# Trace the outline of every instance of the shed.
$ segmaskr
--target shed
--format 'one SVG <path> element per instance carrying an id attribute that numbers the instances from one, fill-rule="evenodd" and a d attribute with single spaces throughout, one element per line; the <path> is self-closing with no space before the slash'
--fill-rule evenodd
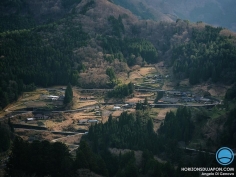
<path id="1" fill-rule="evenodd" d="M 118 106 L 114 106 L 113 109 L 114 110 L 120 110 L 122 108 Z"/>

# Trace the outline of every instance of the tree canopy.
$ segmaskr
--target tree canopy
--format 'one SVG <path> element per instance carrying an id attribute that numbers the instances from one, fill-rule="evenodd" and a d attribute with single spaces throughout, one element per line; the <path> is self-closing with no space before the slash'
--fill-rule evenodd
<path id="1" fill-rule="evenodd" d="M 72 102 L 73 98 L 73 92 L 71 84 L 69 83 L 67 86 L 67 87 L 65 91 L 65 95 L 63 103 L 66 104 L 68 104 Z"/>
<path id="2" fill-rule="evenodd" d="M 220 35 L 221 28 L 217 28 L 209 26 L 205 26 L 205 30 L 198 30 L 193 28 L 191 40 L 187 43 L 174 47 L 172 56 L 173 70 L 176 77 L 181 79 L 185 78 L 189 78 L 189 83 L 193 85 L 198 83 L 201 81 L 207 81 L 210 77 L 214 83 L 219 81 L 225 83 L 232 83 L 236 81 L 236 73 L 235 69 L 236 63 L 235 56 L 236 58 L 236 48 L 230 38 L 225 36 Z"/>

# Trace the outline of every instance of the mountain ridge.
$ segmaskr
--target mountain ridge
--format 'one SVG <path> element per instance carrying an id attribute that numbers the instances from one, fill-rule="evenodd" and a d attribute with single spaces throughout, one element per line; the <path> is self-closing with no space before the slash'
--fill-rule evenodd
<path id="1" fill-rule="evenodd" d="M 50 22 L 43 23 L 35 21 L 35 24 L 22 24 L 20 29 L 13 24 L 9 24 L 9 29 L 0 34 L 0 42 L 1 46 L 0 53 L 0 66 L 1 78 L 0 89 L 1 107 L 3 108 L 9 103 L 17 99 L 23 90 L 29 90 L 34 88 L 34 84 L 38 86 L 65 85 L 69 82 L 73 85 L 77 85 L 86 88 L 96 87 L 97 88 L 109 88 L 114 86 L 109 83 L 109 79 L 105 72 L 106 68 L 112 67 L 117 74 L 122 72 L 127 74 L 132 66 L 137 65 L 144 65 L 147 63 L 155 63 L 158 61 L 165 61 L 167 66 L 171 67 L 175 66 L 175 78 L 182 79 L 190 77 L 189 72 L 193 69 L 200 72 L 201 67 L 196 68 L 186 59 L 193 58 L 199 59 L 199 51 L 202 51 L 206 58 L 214 56 L 215 53 L 223 52 L 226 56 L 228 48 L 233 50 L 228 56 L 233 63 L 225 66 L 224 71 L 229 77 L 233 78 L 231 70 L 228 74 L 227 68 L 235 66 L 233 58 L 235 47 L 235 34 L 225 29 L 211 27 L 201 22 L 195 23 L 191 23 L 187 20 L 177 20 L 174 22 L 158 22 L 150 20 L 140 20 L 129 11 L 106 0 L 75 0 L 67 6 L 67 13 Z M 212 64 L 219 61 L 208 61 L 208 67 L 204 69 L 209 71 L 206 75 L 195 79 L 195 83 L 211 78 L 216 68 L 212 68 Z M 191 44 L 194 47 L 191 53 L 184 50 Z M 65 0 L 57 1 L 52 1 L 51 8 L 58 2 L 58 5 Z M 179 67 L 178 63 L 189 63 L 183 68 Z M 14 15 L 23 17 L 23 12 L 19 11 Z M 202 40 L 200 35 L 205 36 L 209 40 Z M 218 60 L 223 62 L 224 54 Z M 197 40 L 201 41 L 199 46 Z M 196 38 L 194 42 L 193 37 Z M 186 69 L 188 65 L 190 68 Z"/>
<path id="2" fill-rule="evenodd" d="M 146 16 L 142 15 L 142 9 L 136 8 L 140 2 L 143 4 L 145 9 L 149 10 L 148 12 L 151 14 L 149 19 L 158 20 L 158 21 L 162 18 L 168 18 L 174 21 L 179 18 L 185 20 L 189 20 L 193 22 L 202 21 L 209 24 L 216 26 L 220 26 L 228 28 L 236 32 L 236 23 L 234 18 L 236 14 L 234 8 L 236 5 L 235 1 L 231 0 L 223 1 L 218 0 L 214 0 L 206 1 L 207 0 L 195 1 L 185 0 L 179 1 L 169 0 L 165 1 L 161 0 L 148 0 L 144 2 L 137 0 L 132 0 L 129 5 L 128 5 L 122 1 L 114 0 L 111 2 L 113 2 L 124 7 L 129 9 L 133 12 L 138 12 L 135 14 L 140 14 L 142 18 L 147 19 Z M 158 16 L 155 12 L 159 12 Z"/>

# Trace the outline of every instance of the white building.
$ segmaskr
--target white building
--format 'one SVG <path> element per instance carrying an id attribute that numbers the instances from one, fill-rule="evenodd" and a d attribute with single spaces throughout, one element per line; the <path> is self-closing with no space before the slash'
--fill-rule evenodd
<path id="1" fill-rule="evenodd" d="M 113 109 L 114 110 L 120 110 L 122 108 L 118 106 L 114 106 Z"/>

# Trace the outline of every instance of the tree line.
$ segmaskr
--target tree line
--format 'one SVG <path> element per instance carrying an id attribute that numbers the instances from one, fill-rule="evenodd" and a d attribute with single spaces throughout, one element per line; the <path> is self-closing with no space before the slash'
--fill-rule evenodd
<path id="1" fill-rule="evenodd" d="M 133 83 L 130 82 L 129 84 L 125 84 L 119 85 L 114 88 L 114 90 L 108 92 L 107 95 L 107 96 L 111 98 L 112 97 L 119 98 L 123 98 L 130 95 L 134 92 L 134 87 Z"/>
<path id="2" fill-rule="evenodd" d="M 76 48 L 86 45 L 89 36 L 83 31 L 81 26 L 64 28 L 59 31 L 57 30 L 57 26 L 64 22 L 69 26 L 72 22 L 68 19 L 64 19 L 64 21 L 60 21 L 57 23 L 42 26 L 29 30 L 19 30 L 0 33 L 0 44 L 1 42 L 0 55 L 1 58 L 0 63 L 0 80 L 1 78 L 0 87 L 0 107 L 3 108 L 8 104 L 16 100 L 23 91 L 35 89 L 35 85 L 39 85 L 45 87 L 55 85 L 64 85 L 70 82 L 73 86 L 78 84 L 79 70 L 73 66 L 76 63 L 80 63 L 82 59 L 75 58 L 72 51 Z"/>
<path id="3" fill-rule="evenodd" d="M 66 145 L 59 142 L 51 143 L 47 141 L 34 141 L 30 144 L 17 136 L 14 141 L 10 156 L 5 169 L 5 177 L 16 176 L 32 176 L 41 177 L 45 176 L 58 177 L 75 177 L 80 176 L 79 170 L 89 169 L 90 171 L 103 176 L 112 176 L 125 177 L 146 175 L 147 176 L 162 176 L 160 177 L 169 176 L 175 177 L 190 176 L 198 176 L 193 173 L 181 173 L 180 170 L 175 170 L 173 166 L 169 163 L 161 163 L 154 159 L 154 155 L 150 151 L 146 150 L 143 151 L 141 157 L 141 163 L 137 164 L 137 160 L 134 151 L 131 151 L 117 155 L 112 154 L 109 150 L 105 149 L 97 153 L 93 151 L 87 142 L 82 140 L 80 143 L 80 147 L 76 150 L 76 154 L 75 158 L 72 157 Z"/>
<path id="4" fill-rule="evenodd" d="M 117 58 L 122 61 L 127 63 L 130 66 L 137 64 L 136 57 L 140 56 L 143 60 L 142 62 L 152 63 L 156 63 L 158 60 L 158 54 L 157 50 L 152 43 L 147 40 L 138 38 L 125 38 L 123 39 L 112 36 L 101 36 L 97 39 L 102 42 L 102 45 L 104 52 L 110 54 L 110 57 L 104 58 L 111 62 L 116 58 Z M 134 55 L 135 57 L 132 56 Z"/>
<path id="5" fill-rule="evenodd" d="M 194 128 L 192 117 L 192 111 L 186 107 L 179 107 L 176 112 L 168 112 L 163 123 L 162 123 L 157 135 L 154 131 L 153 122 L 147 110 L 136 110 L 136 112 L 131 114 L 124 112 L 118 117 L 114 118 L 110 115 L 107 122 L 93 125 L 89 128 L 89 133 L 82 137 L 79 148 L 76 151 L 76 155 L 73 159 L 66 145 L 58 142 L 54 143 L 50 143 L 46 141 L 35 141 L 31 143 L 24 141 L 20 138 L 16 137 L 13 143 L 11 154 L 6 169 L 6 176 L 15 176 L 19 175 L 30 176 L 44 176 L 48 175 L 53 176 L 78 176 L 80 169 L 88 169 L 93 172 L 105 176 L 168 176 L 178 177 L 191 176 L 200 176 L 195 172 L 181 172 L 180 168 L 186 166 L 205 166 L 214 167 L 218 166 L 214 156 L 211 156 L 206 153 L 197 152 L 192 154 L 185 153 L 183 149 L 179 148 L 178 143 L 182 141 L 188 144 L 192 139 Z M 234 124 L 235 110 L 232 110 L 227 119 L 221 138 L 222 143 L 226 144 L 230 147 L 235 146 L 233 141 L 235 132 Z M 109 150 L 110 148 L 125 149 L 131 150 L 125 154 L 121 152 L 115 155 Z M 136 159 L 135 151 L 141 151 L 142 155 L 140 161 Z M 162 163 L 158 162 L 154 157 L 157 155 L 168 162 Z"/>
<path id="6" fill-rule="evenodd" d="M 191 138 L 194 128 L 193 123 L 191 119 L 191 113 L 189 109 L 185 107 L 178 109 L 176 115 L 172 112 L 167 113 L 165 121 L 161 126 L 158 132 L 158 136 L 155 131 L 154 133 L 153 126 L 153 122 L 150 117 L 147 109 L 137 109 L 135 114 L 128 114 L 127 112 L 123 112 L 117 119 L 113 119 L 111 115 L 107 122 L 103 124 L 99 124 L 90 127 L 88 137 L 91 142 L 92 140 L 95 150 L 97 151 L 104 148 L 111 147 L 123 149 L 142 150 L 148 149 L 150 151 L 155 154 L 166 152 L 166 156 L 173 161 L 178 161 L 178 159 L 181 155 L 181 151 L 176 145 L 178 141 L 183 141 L 187 143 Z"/>
<path id="7" fill-rule="evenodd" d="M 193 28 L 192 32 L 191 41 L 185 44 L 182 44 L 173 48 L 172 59 L 173 67 L 173 71 L 176 77 L 180 79 L 189 78 L 189 83 L 193 85 L 198 83 L 202 81 L 206 81 L 211 78 L 213 82 L 218 82 L 218 81 L 229 84 L 230 83 L 234 83 L 236 80 L 236 73 L 235 69 L 236 63 L 235 59 L 236 55 L 236 48 L 233 44 L 231 36 L 223 36 L 219 34 L 222 28 L 218 27 L 205 26 L 205 29 L 199 30 Z"/>

